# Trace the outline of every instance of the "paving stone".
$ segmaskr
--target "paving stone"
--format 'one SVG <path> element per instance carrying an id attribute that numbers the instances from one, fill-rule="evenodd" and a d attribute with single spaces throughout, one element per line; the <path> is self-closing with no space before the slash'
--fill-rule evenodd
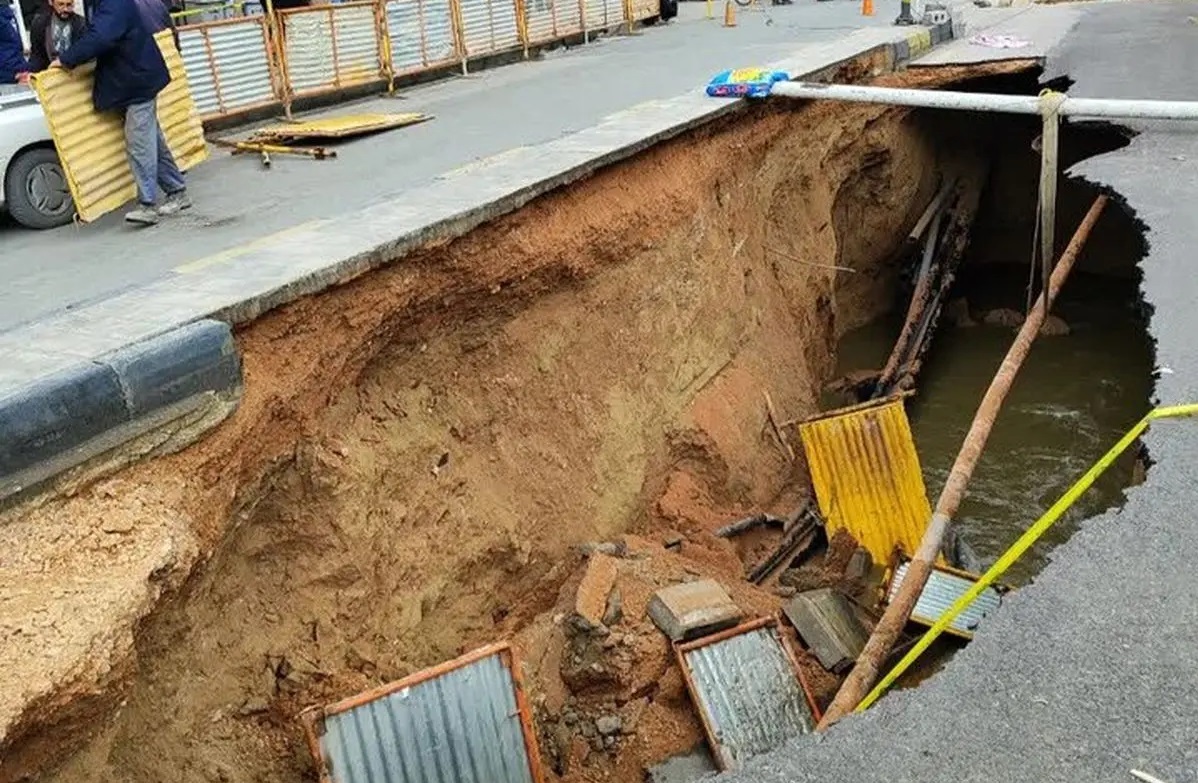
<path id="1" fill-rule="evenodd" d="M 662 632 L 673 641 L 681 641 L 698 637 L 735 625 L 743 615 L 722 586 L 714 580 L 704 579 L 661 588 L 652 596 L 647 609 L 649 616 Z"/>

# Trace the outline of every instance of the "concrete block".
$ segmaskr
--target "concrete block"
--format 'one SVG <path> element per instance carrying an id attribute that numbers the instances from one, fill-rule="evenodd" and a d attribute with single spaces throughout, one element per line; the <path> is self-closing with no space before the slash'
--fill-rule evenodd
<path id="1" fill-rule="evenodd" d="M 678 584 L 658 590 L 652 597 L 647 608 L 649 616 L 662 632 L 673 641 L 681 641 L 709 634 L 735 625 L 742 618 L 742 613 L 721 585 L 713 580 L 708 579 L 687 583 Z"/>
<path id="2" fill-rule="evenodd" d="M 585 573 L 576 594 L 574 613 L 590 627 L 595 628 L 602 626 L 608 603 L 608 599 L 616 580 L 618 572 L 618 560 L 611 556 L 595 551 L 590 556 Z"/>
<path id="3" fill-rule="evenodd" d="M 0 477 L 13 474 L 76 448 L 95 436 L 126 422 L 129 418 L 122 387 L 115 371 L 106 365 L 81 361 L 72 367 L 20 388 L 0 398 Z"/>
<path id="4" fill-rule="evenodd" d="M 104 357 L 101 361 L 109 366 L 119 380 L 130 418 L 137 418 L 205 391 L 228 392 L 239 388 L 241 381 L 240 364 L 229 325 L 218 321 L 202 320 L 149 340 L 128 346 Z"/>
<path id="5" fill-rule="evenodd" d="M 826 588 L 803 592 L 786 604 L 783 611 L 796 629 L 800 637 L 826 670 L 833 672 L 839 672 L 851 666 L 861 652 L 867 640 L 868 635 L 848 600 L 839 592 Z"/>

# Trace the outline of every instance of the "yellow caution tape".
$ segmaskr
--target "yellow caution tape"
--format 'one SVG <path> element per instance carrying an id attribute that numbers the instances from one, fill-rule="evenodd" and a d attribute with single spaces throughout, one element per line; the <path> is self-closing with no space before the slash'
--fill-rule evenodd
<path id="1" fill-rule="evenodd" d="M 1156 408 L 1150 412 L 1133 427 L 1036 521 L 998 560 L 980 579 L 955 602 L 859 704 L 855 711 L 862 712 L 878 700 L 884 693 L 985 589 L 995 582 L 1024 554 L 1131 445 L 1148 427 L 1151 422 L 1160 419 L 1198 416 L 1198 403 Z"/>

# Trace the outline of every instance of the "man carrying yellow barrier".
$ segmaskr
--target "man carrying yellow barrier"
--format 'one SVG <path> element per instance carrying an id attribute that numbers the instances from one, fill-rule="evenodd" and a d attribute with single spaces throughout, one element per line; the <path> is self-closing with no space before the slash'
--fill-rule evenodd
<path id="1" fill-rule="evenodd" d="M 143 226 L 156 224 L 160 216 L 174 214 L 191 206 L 184 178 L 170 150 L 157 118 L 157 96 L 170 82 L 171 78 L 161 51 L 154 39 L 154 33 L 171 26 L 167 7 L 159 0 L 98 0 L 85 34 L 52 64 L 69 69 L 94 60 L 96 64 L 93 99 L 97 112 L 118 111 L 124 114 L 126 148 L 138 193 L 138 206 L 126 215 L 126 221 Z M 160 189 L 164 200 L 158 202 Z"/>

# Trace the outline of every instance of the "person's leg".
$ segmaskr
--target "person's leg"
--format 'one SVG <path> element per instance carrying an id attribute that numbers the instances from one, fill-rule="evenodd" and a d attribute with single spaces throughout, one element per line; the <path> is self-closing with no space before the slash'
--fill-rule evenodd
<path id="1" fill-rule="evenodd" d="M 126 108 L 125 123 L 126 149 L 137 190 L 139 206 L 125 216 L 127 221 L 148 224 L 156 222 L 158 139 L 155 101 L 133 104 Z"/>
<path id="2" fill-rule="evenodd" d="M 158 209 L 159 214 L 170 215 L 191 207 L 191 202 L 186 192 L 186 182 L 183 174 L 179 169 L 160 126 L 157 128 L 159 154 L 157 176 L 159 184 L 165 194 L 165 199 Z"/>

